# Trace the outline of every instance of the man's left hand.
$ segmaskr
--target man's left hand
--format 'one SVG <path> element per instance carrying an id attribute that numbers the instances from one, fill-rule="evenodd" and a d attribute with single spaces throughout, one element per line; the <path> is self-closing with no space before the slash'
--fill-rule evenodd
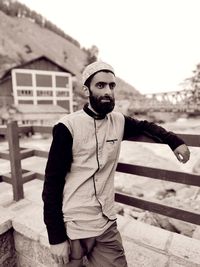
<path id="1" fill-rule="evenodd" d="M 190 156 L 190 152 L 188 148 L 185 144 L 182 144 L 173 151 L 175 155 L 180 162 L 185 163 L 189 160 Z"/>

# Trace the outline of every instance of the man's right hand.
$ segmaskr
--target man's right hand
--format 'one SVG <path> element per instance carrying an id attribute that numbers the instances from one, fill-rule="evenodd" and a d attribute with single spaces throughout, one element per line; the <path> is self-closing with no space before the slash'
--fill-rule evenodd
<path id="1" fill-rule="evenodd" d="M 51 245 L 50 244 L 50 249 L 53 259 L 57 262 L 55 263 L 63 264 L 67 264 L 69 262 L 70 246 L 68 241 L 67 240 L 64 242 L 59 244 Z"/>

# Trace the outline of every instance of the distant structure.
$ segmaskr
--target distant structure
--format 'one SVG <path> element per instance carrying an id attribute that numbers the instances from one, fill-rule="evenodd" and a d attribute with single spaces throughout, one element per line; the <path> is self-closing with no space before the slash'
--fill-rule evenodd
<path id="1" fill-rule="evenodd" d="M 155 93 L 142 95 L 135 99 L 135 100 L 130 108 L 136 113 L 140 114 L 150 112 L 165 112 L 180 113 L 184 113 L 190 115 L 200 115 L 200 88 L 195 87 L 197 88 L 191 89 L 187 89 L 178 91 L 168 92 Z"/>
<path id="2" fill-rule="evenodd" d="M 65 114 L 73 112 L 73 82 L 75 78 L 73 72 L 60 65 L 46 56 L 40 56 L 19 66 L 8 69 L 0 80 L 0 106 L 3 107 L 1 118 L 3 123 L 7 122 L 10 118 L 16 120 L 21 124 L 51 124 Z"/>

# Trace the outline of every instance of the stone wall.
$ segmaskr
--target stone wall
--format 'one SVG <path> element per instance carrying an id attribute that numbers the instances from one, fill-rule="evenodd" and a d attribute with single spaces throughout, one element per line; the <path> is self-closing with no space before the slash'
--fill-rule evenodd
<path id="1" fill-rule="evenodd" d="M 14 242 L 13 234 L 12 221 L 11 222 L 12 216 L 12 212 L 11 214 L 8 210 L 1 207 L 0 208 L 0 267 L 13 267 L 17 266 L 16 263 L 16 256 Z"/>
<path id="2" fill-rule="evenodd" d="M 15 246 L 16 250 L 18 267 L 41 267 L 58 266 L 53 259 L 51 255 L 48 247 L 43 245 L 39 242 L 35 240 L 28 238 L 25 236 L 17 232 L 14 232 Z"/>
<path id="3" fill-rule="evenodd" d="M 16 256 L 14 244 L 13 234 L 13 230 L 11 229 L 7 231 L 6 232 L 1 234 L 0 237 L 0 266 L 5 267 L 13 267 L 17 266 L 16 261 Z"/>

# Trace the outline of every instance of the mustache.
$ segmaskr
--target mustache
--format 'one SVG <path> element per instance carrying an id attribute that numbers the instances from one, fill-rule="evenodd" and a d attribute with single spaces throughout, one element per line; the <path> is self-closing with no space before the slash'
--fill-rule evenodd
<path id="1" fill-rule="evenodd" d="M 102 96 L 98 97 L 98 98 L 101 102 L 102 100 L 106 102 L 109 101 L 109 102 L 113 102 L 114 100 L 114 98 L 110 96 Z"/>

